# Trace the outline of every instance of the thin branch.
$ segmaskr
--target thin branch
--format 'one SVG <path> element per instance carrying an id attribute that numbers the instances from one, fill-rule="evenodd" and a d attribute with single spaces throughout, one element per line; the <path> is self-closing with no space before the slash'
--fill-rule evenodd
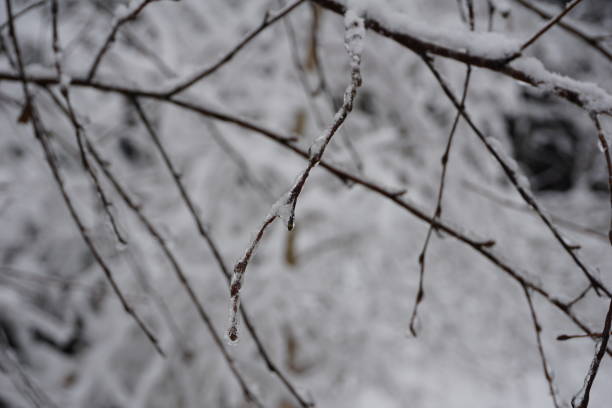
<path id="1" fill-rule="evenodd" d="M 134 310 L 129 304 L 115 280 L 112 271 L 95 246 L 84 223 L 81 219 L 72 200 L 65 187 L 59 168 L 45 132 L 39 120 L 38 114 L 26 81 L 26 76 L 20 49 L 14 24 L 13 19 L 11 0 L 5 1 L 9 25 L 9 31 L 12 40 L 20 75 L 22 79 L 22 85 L 24 96 L 26 103 L 26 109 L 29 113 L 29 117 L 35 137 L 42 147 L 46 161 L 49 166 L 56 183 L 72 218 L 76 225 L 84 241 L 104 273 L 113 290 L 117 296 L 124 309 L 134 320 L 160 355 L 166 357 L 156 337 Z"/>
<path id="2" fill-rule="evenodd" d="M 124 15 L 117 19 L 108 35 L 107 36 L 103 44 L 98 51 L 88 71 L 86 78 L 87 81 L 92 81 L 103 58 L 112 45 L 121 26 L 135 19 L 138 15 L 148 4 L 158 0 L 142 0 L 137 6 L 130 10 Z"/>
<path id="3" fill-rule="evenodd" d="M 601 39 L 595 36 L 590 35 L 577 26 L 565 21 L 560 21 L 556 24 L 563 29 L 577 37 L 596 50 L 609 60 L 612 61 L 612 53 L 610 51 L 600 44 Z M 526 0 L 514 0 L 519 4 L 538 15 L 544 19 L 553 19 L 552 15 L 548 13 L 538 6 Z"/>
<path id="4" fill-rule="evenodd" d="M 39 1 L 31 4 L 25 7 L 21 10 L 17 12 L 13 15 L 13 21 L 17 20 L 18 18 L 39 7 L 43 5 L 48 1 L 46 0 L 41 0 Z M 9 23 L 8 19 L 6 22 L 0 23 L 0 31 L 7 27 Z"/>
<path id="5" fill-rule="evenodd" d="M 556 339 L 556 340 L 561 341 L 565 341 L 573 339 L 586 338 L 601 338 L 603 337 L 603 333 L 590 333 L 586 334 L 569 335 L 565 334 L 559 335 Z"/>
<path id="6" fill-rule="evenodd" d="M 576 253 L 576 248 L 565 240 L 561 235 L 550 219 L 541 208 L 529 190 L 524 186 L 519 177 L 520 177 L 497 149 L 475 124 L 467 112 L 457 99 L 443 77 L 435 67 L 429 57 L 425 55 L 422 57 L 425 63 L 432 73 L 451 102 L 460 112 L 467 123 L 501 167 L 504 173 L 508 179 L 524 201 L 535 211 L 546 226 L 593 286 L 597 294 L 601 289 L 608 297 L 612 297 L 612 294 L 602 282 L 594 276 Z"/>
<path id="7" fill-rule="evenodd" d="M 587 408 L 590 400 L 590 392 L 600 366 L 601 360 L 603 359 L 610 336 L 610 331 L 612 323 L 612 300 L 611 298 L 608 311 L 605 320 L 604 327 L 602 332 L 603 334 L 599 348 L 593 359 L 583 387 L 579 392 L 579 393 L 572 398 L 572 407 L 577 408 Z"/>
<path id="8" fill-rule="evenodd" d="M 597 88 L 597 99 L 604 98 L 607 102 L 599 104 L 592 104 L 588 97 L 584 96 L 585 89 L 576 81 L 550 73 L 544 70 L 525 70 L 521 68 L 526 63 L 536 62 L 535 59 L 521 58 L 510 65 L 509 61 L 515 55 L 509 55 L 504 58 L 492 58 L 484 54 L 471 54 L 462 49 L 457 49 L 420 38 L 408 32 L 402 32 L 400 28 L 387 26 L 379 20 L 366 16 L 366 27 L 381 35 L 391 39 L 419 55 L 428 54 L 435 55 L 498 72 L 522 82 L 537 87 L 541 87 L 578 106 L 590 110 L 597 106 L 597 112 L 612 116 L 612 97 L 602 90 Z M 309 0 L 337 14 L 343 15 L 346 8 L 343 4 L 336 0 Z M 595 97 L 595 94 L 589 96 Z"/>
<path id="9" fill-rule="evenodd" d="M 549 30 L 560 22 L 561 19 L 579 4 L 583 1 L 581 0 L 574 0 L 566 6 L 560 13 L 553 18 L 543 27 L 531 37 L 520 47 L 519 54 L 526 50 L 530 46 L 534 43 L 543 35 Z"/>
<path id="10" fill-rule="evenodd" d="M 161 94 L 140 89 L 106 83 L 96 82 L 89 83 L 79 79 L 73 79 L 72 85 L 87 87 L 101 91 L 120 94 L 130 97 L 134 96 L 148 98 L 165 102 L 211 119 L 215 119 L 241 127 L 259 134 L 275 142 L 305 159 L 309 159 L 309 153 L 289 142 L 294 139 L 249 121 L 224 112 L 217 111 L 193 102 L 171 98 L 164 98 Z M 502 271 L 518 282 L 527 282 L 528 286 L 538 293 L 564 314 L 578 327 L 585 333 L 593 333 L 571 310 L 567 305 L 554 297 L 534 282 L 530 281 L 499 256 L 489 249 L 491 241 L 474 238 L 463 233 L 458 229 L 440 220 L 435 222 L 435 228 L 467 245 L 479 253 Z M 321 159 L 320 166 L 338 178 L 348 182 L 360 185 L 370 192 L 383 196 L 422 221 L 431 224 L 431 218 L 427 213 L 403 198 L 398 194 L 385 187 Z M 46 76 L 30 76 L 26 76 L 26 81 L 43 86 L 58 84 L 57 78 Z M 13 74 L 0 72 L 0 80 L 20 81 L 20 77 Z M 608 350 L 608 354 L 612 355 L 612 350 Z"/>
<path id="11" fill-rule="evenodd" d="M 113 204 L 106 194 L 98 178 L 96 171 L 90 164 L 85 150 L 83 144 L 83 134 L 85 130 L 79 122 L 71 101 L 69 86 L 69 79 L 65 78 L 61 61 L 62 52 L 59 41 L 58 18 L 58 5 L 57 0 L 51 0 L 52 32 L 52 39 L 54 55 L 54 62 L 60 83 L 60 91 L 65 100 L 68 116 L 74 128 L 78 147 L 82 164 L 85 170 L 92 182 L 111 226 L 112 231 L 119 243 L 126 246 L 127 242 L 120 230 L 117 222 L 112 212 Z"/>
<path id="12" fill-rule="evenodd" d="M 526 213 L 533 214 L 533 210 L 528 205 L 517 202 L 513 200 L 509 200 L 496 194 L 492 191 L 484 188 L 468 180 L 463 180 L 463 184 L 467 189 L 504 207 L 514 210 Z M 556 215 L 550 214 L 551 221 L 556 224 L 575 232 L 588 235 L 604 241 L 608 243 L 608 236 L 600 231 L 574 222 Z"/>
<path id="13" fill-rule="evenodd" d="M 228 62 L 245 46 L 255 38 L 268 27 L 289 13 L 305 0 L 296 0 L 276 12 L 266 12 L 263 21 L 254 29 L 250 32 L 241 40 L 217 61 L 210 66 L 196 73 L 191 75 L 186 79 L 182 80 L 170 90 L 164 93 L 168 98 L 183 91 L 202 79 L 212 74 Z"/>
<path id="14" fill-rule="evenodd" d="M 553 381 L 553 375 L 549 366 L 542 342 L 541 335 L 542 328 L 539 322 L 533 303 L 531 295 L 527 287 L 523 286 L 523 290 L 528 304 L 533 324 L 536 337 L 538 351 L 540 355 L 544 376 L 548 384 L 550 394 L 555 408 L 559 408 L 560 406 L 557 400 L 557 395 Z"/>
<path id="15" fill-rule="evenodd" d="M 205 325 L 212 337 L 214 342 L 218 348 L 240 386 L 247 400 L 251 401 L 257 405 L 262 406 L 245 381 L 238 369 L 234 360 L 225 347 L 221 338 L 216 332 L 212 321 L 198 297 L 174 254 L 170 248 L 169 244 L 158 229 L 142 211 L 142 206 L 133 199 L 131 197 L 126 188 L 119 182 L 117 177 L 111 172 L 109 162 L 104 159 L 92 143 L 86 139 L 86 146 L 93 158 L 125 203 L 134 213 L 156 242 L 170 263 L 173 270 L 179 281 L 187 293 L 190 300 L 195 307 L 199 316 Z"/>
<path id="16" fill-rule="evenodd" d="M 157 134 L 139 101 L 135 98 L 131 100 L 138 114 L 154 144 L 160 154 L 178 189 L 182 199 L 185 204 L 195 223 L 200 236 L 203 238 L 216 261 L 220 270 L 229 283 L 230 273 L 222 257 L 217 245 L 212 238 L 211 234 L 207 231 L 199 211 L 196 206 L 182 181 L 182 177 L 174 165 L 160 138 Z M 298 393 L 296 389 L 271 359 L 263 347 L 262 343 L 250 322 L 250 319 L 246 313 L 244 305 L 241 305 L 241 313 L 245 321 L 248 321 L 247 327 L 253 337 L 259 352 L 266 363 L 271 372 L 275 374 L 288 390 L 293 395 L 303 408 L 314 406 L 314 404 L 308 402 Z"/>
<path id="17" fill-rule="evenodd" d="M 265 219 L 260 229 L 242 257 L 235 265 L 230 287 L 230 326 L 228 330 L 228 338 L 234 342 L 238 340 L 238 312 L 240 304 L 240 292 L 247 267 L 250 260 L 267 227 L 273 223 L 277 218 L 281 217 L 285 220 L 289 231 L 294 230 L 295 210 L 298 198 L 312 170 L 320 163 L 326 148 L 335 134 L 342 125 L 352 110 L 355 97 L 358 89 L 362 83 L 360 68 L 363 43 L 365 32 L 364 19 L 360 17 L 353 11 L 347 11 L 345 18 L 345 47 L 349 57 L 351 70 L 350 75 L 350 82 L 345 91 L 343 104 L 335 116 L 332 125 L 312 143 L 309 149 L 309 160 L 305 169 L 298 177 L 292 188 L 275 203 L 272 209 Z"/>
<path id="18" fill-rule="evenodd" d="M 604 156 L 607 165 L 609 194 L 610 200 L 611 212 L 610 216 L 609 237 L 610 244 L 612 245 L 612 159 L 608 142 L 602 126 L 597 114 L 592 114 L 591 116 L 596 128 L 598 137 L 598 144 Z"/>
<path id="19" fill-rule="evenodd" d="M 430 223 L 422 249 L 418 257 L 419 271 L 419 278 L 418 289 L 409 324 L 409 330 L 413 336 L 417 337 L 416 322 L 418 314 L 418 308 L 424 298 L 425 293 L 424 288 L 425 264 L 428 246 L 434 229 L 433 224 Z M 451 147 L 461 116 L 459 109 L 456 114 L 450 131 L 445 149 L 441 159 L 442 170 L 438 187 L 438 193 L 433 218 L 434 221 L 442 216 L 442 202 Z M 472 70 L 472 66 L 467 65 L 461 100 L 461 107 L 465 107 L 465 103 L 467 96 Z M 473 32 L 475 23 L 473 1 L 469 0 L 467 2 L 470 28 Z M 462 2 L 459 3 L 460 10 L 462 10 Z"/>

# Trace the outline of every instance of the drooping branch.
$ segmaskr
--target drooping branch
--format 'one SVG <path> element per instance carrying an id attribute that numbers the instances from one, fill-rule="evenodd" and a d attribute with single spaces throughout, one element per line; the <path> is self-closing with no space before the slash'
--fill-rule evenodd
<path id="1" fill-rule="evenodd" d="M 240 293 L 247 268 L 250 260 L 266 229 L 278 218 L 283 218 L 289 231 L 293 230 L 295 219 L 295 211 L 298 198 L 311 172 L 321 161 L 326 148 L 351 111 L 357 91 L 362 83 L 360 67 L 365 32 L 364 19 L 351 10 L 347 10 L 345 14 L 345 47 L 350 60 L 350 82 L 345 92 L 343 104 L 335 115 L 333 123 L 313 142 L 309 149 L 309 159 L 306 167 L 289 191 L 280 198 L 266 217 L 255 237 L 240 260 L 236 263 L 230 286 L 230 325 L 228 331 L 228 339 L 235 343 L 238 339 L 238 314 L 240 303 Z"/>
<path id="2" fill-rule="evenodd" d="M 601 123 L 599 119 L 597 114 L 592 114 L 592 118 L 595 125 L 597 131 L 598 141 L 598 145 L 604 157 L 607 166 L 608 180 L 608 185 L 610 201 L 611 212 L 610 216 L 609 237 L 610 244 L 612 245 L 612 158 L 609 145 Z"/>

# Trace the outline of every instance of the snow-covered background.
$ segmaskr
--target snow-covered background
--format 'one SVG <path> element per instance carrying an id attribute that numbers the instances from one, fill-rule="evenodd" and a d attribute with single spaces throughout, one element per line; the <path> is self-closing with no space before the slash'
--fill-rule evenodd
<path id="1" fill-rule="evenodd" d="M 425 297 L 419 309 L 417 338 L 407 330 L 418 287 L 418 259 L 428 226 L 386 198 L 342 181 L 317 166 L 309 178 L 296 206 L 296 228 L 289 233 L 281 221 L 269 227 L 247 270 L 241 296 L 266 350 L 303 396 L 321 407 L 552 407 L 529 310 L 522 288 L 469 246 L 434 232 L 426 260 Z M 118 244 L 91 182 L 81 165 L 73 128 L 43 87 L 31 87 L 66 180 L 67 189 L 131 305 L 156 334 L 168 356 L 162 359 L 120 304 L 72 221 L 30 126 L 18 122 L 24 100 L 18 82 L 0 80 L 0 407 L 246 407 L 241 389 L 158 245 L 105 179 L 101 179 L 128 245 Z M 558 227 L 569 240 L 580 245 L 579 255 L 605 284 L 612 287 L 612 252 L 606 237 L 610 214 L 606 168 L 589 115 L 575 106 L 491 71 L 474 69 L 466 105 L 477 125 L 519 161 L 540 204 L 559 220 Z M 342 17 L 306 2 L 266 30 L 217 71 L 181 94 L 180 98 L 257 123 L 284 135 L 299 134 L 298 145 L 306 149 L 331 121 L 350 78 Z M 326 160 L 393 190 L 406 189 L 405 199 L 433 215 L 441 169 L 440 161 L 456 111 L 419 57 L 388 39 L 367 31 L 362 58 L 363 86 L 359 89 L 354 109 L 324 155 Z M 142 103 L 228 265 L 233 265 L 242 255 L 274 202 L 290 188 L 307 161 L 280 145 L 236 125 L 220 122 L 160 101 L 143 98 Z M 71 85 L 72 104 L 87 133 L 172 248 L 221 337 L 227 328 L 229 288 L 135 109 L 126 97 Z M 441 219 L 485 239 L 495 239 L 494 251 L 562 301 L 570 301 L 588 286 L 585 277 L 537 216 L 528 210 L 481 142 L 461 120 L 452 147 Z M 152 1 L 135 20 L 123 26 L 96 74 L 101 81 L 159 91 L 214 62 L 283 2 L 258 0 Z M 494 49 L 481 38 L 500 40 L 499 47 L 523 42 L 545 22 L 514 1 L 476 1 L 476 33 L 470 34 L 454 0 L 379 0 L 380 14 L 401 11 L 418 23 L 411 31 Z M 119 15 L 140 1 L 58 0 L 62 68 L 72 78 L 83 77 Z M 534 293 L 534 303 L 542 328 L 542 340 L 561 400 L 566 404 L 581 387 L 597 345 L 587 338 L 558 342 L 559 334 L 582 334 L 566 316 Z M 612 62 L 557 26 L 526 51 L 541 60 L 548 69 L 612 91 Z M 276 377 L 270 374 L 242 323 L 240 342 L 227 348 L 247 382 L 266 407 L 285 408 L 300 406 Z M 55 76 L 50 7 L 45 3 L 15 20 L 27 73 Z M 569 21 L 594 35 L 610 35 L 612 10 L 609 0 L 586 1 L 571 13 Z M 608 301 L 591 291 L 575 305 L 575 313 L 593 329 L 601 331 Z M 612 363 L 605 356 L 592 392 L 590 408 L 606 408 L 612 400 Z M 436 65 L 460 95 L 466 66 L 437 58 Z M 301 80 L 316 88 L 320 80 L 312 60 L 316 49 L 332 101 L 323 91 L 309 96 Z M 559 2 L 534 2 L 554 15 L 559 12 Z M 14 72 L 2 47 L 0 72 Z M 497 6 L 491 22 L 497 35 L 488 34 L 490 4 Z M 16 12 L 36 2 L 12 0 Z M 602 117 L 603 129 L 612 134 L 612 121 Z M 12 53 L 7 26 L 0 34 Z M 7 17 L 3 3 L 0 22 Z"/>

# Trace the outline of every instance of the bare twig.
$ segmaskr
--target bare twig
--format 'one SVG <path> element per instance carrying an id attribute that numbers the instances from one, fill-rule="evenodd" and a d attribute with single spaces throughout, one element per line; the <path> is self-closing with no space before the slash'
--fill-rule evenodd
<path id="1" fill-rule="evenodd" d="M 559 335 L 556 339 L 559 341 L 565 341 L 573 339 L 586 338 L 601 338 L 603 337 L 603 333 L 587 333 L 589 334 L 585 334 L 569 335 L 565 334 Z"/>
<path id="2" fill-rule="evenodd" d="M 135 7 L 124 15 L 117 19 L 102 45 L 96 55 L 89 69 L 86 77 L 88 81 L 92 81 L 103 58 L 112 45 L 121 26 L 135 19 L 138 15 L 148 4 L 159 0 L 141 0 L 141 2 Z"/>
<path id="3" fill-rule="evenodd" d="M 218 348 L 240 386 L 247 400 L 254 402 L 256 405 L 261 406 L 261 404 L 249 387 L 239 371 L 234 360 L 225 347 L 221 338 L 216 332 L 212 321 L 198 297 L 174 254 L 170 248 L 169 244 L 158 229 L 143 212 L 140 204 L 133 200 L 125 187 L 120 183 L 118 179 L 110 170 L 109 162 L 105 160 L 91 142 L 87 139 L 86 146 L 91 155 L 127 206 L 132 210 L 143 225 L 154 239 L 170 263 L 175 274 L 188 295 L 189 299 L 196 308 L 199 316 L 207 328 L 212 337 L 214 342 Z"/>
<path id="4" fill-rule="evenodd" d="M 200 213 L 183 183 L 181 175 L 174 165 L 169 155 L 152 125 L 140 103 L 134 98 L 132 102 L 136 108 L 138 114 L 153 142 L 159 152 L 179 191 L 182 199 L 189 211 L 195 223 L 200 236 L 203 238 L 216 261 L 220 270 L 229 283 L 230 274 L 227 268 L 219 250 L 211 235 L 207 230 L 201 217 Z M 293 395 L 303 408 L 315 405 L 306 401 L 297 391 L 295 387 L 272 361 L 268 354 L 263 347 L 263 345 L 252 325 L 243 305 L 241 305 L 241 313 L 245 321 L 248 321 L 247 327 L 255 341 L 259 352 L 266 363 L 270 371 L 275 374 L 288 390 Z"/>
<path id="5" fill-rule="evenodd" d="M 305 169 L 298 177 L 292 188 L 279 199 L 265 219 L 261 227 L 241 259 L 235 265 L 230 287 L 230 326 L 228 330 L 228 338 L 234 342 L 238 340 L 238 312 L 240 304 L 240 292 L 247 267 L 250 260 L 267 227 L 280 217 L 286 220 L 287 228 L 291 231 L 294 226 L 296 204 L 299 196 L 311 172 L 320 162 L 327 146 L 337 131 L 342 125 L 352 110 L 355 97 L 358 89 L 362 83 L 360 68 L 363 39 L 365 32 L 364 19 L 360 17 L 353 11 L 347 11 L 345 18 L 345 46 L 350 59 L 351 71 L 351 77 L 350 82 L 345 92 L 343 104 L 335 116 L 332 125 L 311 144 L 309 151 L 309 160 Z"/>
<path id="6" fill-rule="evenodd" d="M 6 10 L 9 22 L 9 30 L 16 56 L 19 73 L 22 79 L 22 85 L 26 106 L 25 110 L 29 112 L 28 118 L 31 123 L 34 134 L 43 149 L 46 161 L 50 168 L 54 178 L 70 214 L 78 229 L 84 241 L 104 273 L 113 290 L 120 301 L 124 309 L 134 320 L 161 356 L 165 356 L 156 337 L 134 310 L 129 304 L 115 280 L 111 269 L 98 251 L 83 222 L 80 217 L 72 200 L 65 187 L 64 182 L 44 129 L 39 121 L 38 114 L 27 83 L 25 71 L 13 19 L 11 0 L 5 0 Z"/>
<path id="7" fill-rule="evenodd" d="M 553 74 L 523 70 L 518 62 L 513 64 L 508 63 L 513 54 L 501 59 L 484 55 L 468 53 L 461 49 L 456 49 L 420 38 L 392 27 L 388 27 L 374 18 L 366 17 L 366 28 L 370 29 L 381 35 L 391 39 L 419 55 L 426 53 L 452 59 L 464 63 L 498 72 L 522 82 L 537 87 L 543 87 L 570 102 L 585 109 L 589 109 L 590 101 L 583 96 L 583 91 L 573 85 L 559 81 L 549 81 Z M 336 0 L 309 0 L 331 11 L 343 15 L 346 8 L 343 4 Z M 598 107 L 598 113 L 604 113 L 612 116 L 612 106 L 607 102 Z M 608 95 L 605 100 L 612 98 Z"/>
<path id="8" fill-rule="evenodd" d="M 521 53 L 530 46 L 534 43 L 544 34 L 553 27 L 558 24 L 563 17 L 579 4 L 583 1 L 581 0 L 573 0 L 572 2 L 565 6 L 564 10 L 563 10 L 557 15 L 553 18 L 543 27 L 525 42 L 524 42 L 520 48 L 519 54 Z"/>
<path id="9" fill-rule="evenodd" d="M 43 5 L 48 1 L 46 0 L 41 0 L 39 1 L 31 4 L 25 7 L 21 10 L 17 12 L 13 15 L 13 21 L 26 14 L 30 11 L 35 9 Z M 9 23 L 8 20 L 0 24 L 0 31 L 7 27 Z"/>
<path id="10" fill-rule="evenodd" d="M 476 184 L 468 180 L 463 180 L 463 185 L 471 191 L 496 203 L 497 204 L 507 208 L 526 213 L 533 214 L 533 210 L 528 205 L 517 202 L 513 200 L 509 200 L 496 194 L 492 191 Z M 556 224 L 575 232 L 588 235 L 604 241 L 608 243 L 608 238 L 606 234 L 593 228 L 582 225 L 556 215 L 550 214 L 551 220 Z"/>
<path id="11" fill-rule="evenodd" d="M 601 360 L 603 359 L 610 336 L 610 332 L 612 321 L 612 300 L 611 298 L 608 311 L 605 320 L 604 327 L 602 332 L 601 343 L 597 352 L 594 357 L 585 380 L 584 386 L 579 392 L 579 393 L 572 398 L 572 407 L 577 408 L 587 408 L 589 403 L 591 389 L 600 366 Z"/>
<path id="12" fill-rule="evenodd" d="M 210 75 L 215 72 L 233 58 L 239 51 L 268 27 L 286 15 L 303 2 L 305 0 L 295 0 L 283 8 L 275 12 L 266 12 L 263 21 L 253 30 L 249 33 L 217 61 L 210 66 L 189 76 L 186 80 L 181 80 L 178 84 L 173 86 L 171 90 L 165 92 L 166 96 L 169 97 L 181 92 L 188 88 L 205 77 Z"/>
<path id="13" fill-rule="evenodd" d="M 577 26 L 567 21 L 558 21 L 557 25 L 568 32 L 577 37 L 596 50 L 609 60 L 612 61 L 612 53 L 601 44 L 601 39 L 595 36 L 592 36 Z M 525 0 L 514 0 L 519 4 L 538 15 L 544 19 L 553 19 L 552 15 L 548 13 L 537 5 Z"/>
<path id="14" fill-rule="evenodd" d="M 418 289 L 409 324 L 409 330 L 413 336 L 417 337 L 416 322 L 418 314 L 418 308 L 424 298 L 425 293 L 424 288 L 425 264 L 427 251 L 434 228 L 430 223 L 423 246 L 418 258 L 419 270 L 419 278 Z M 453 140 L 461 115 L 460 111 L 457 111 L 450 131 L 445 149 L 441 159 L 442 168 L 438 190 L 437 200 L 434 211 L 433 220 L 439 219 L 442 214 L 442 203 L 449 158 Z M 467 65 L 461 100 L 461 106 L 464 107 L 468 91 L 472 70 L 472 66 Z M 468 23 L 473 32 L 475 23 L 473 1 L 467 0 L 467 5 L 469 18 Z M 460 10 L 462 10 L 462 2 L 459 3 Z"/>
<path id="15" fill-rule="evenodd" d="M 612 159 L 608 142 L 602 126 L 597 114 L 592 114 L 591 116 L 597 130 L 598 140 L 598 144 L 604 156 L 607 165 L 608 179 L 608 184 L 610 200 L 611 212 L 612 210 Z M 612 246 L 612 211 L 610 216 L 609 237 L 610 243 Z"/>
<path id="16" fill-rule="evenodd" d="M 118 242 L 124 245 L 127 244 L 126 240 L 120 230 L 117 222 L 112 212 L 113 204 L 106 194 L 98 178 L 96 171 L 90 164 L 85 150 L 83 144 L 83 134 L 85 130 L 79 122 L 71 101 L 69 86 L 69 78 L 65 78 L 65 75 L 62 69 L 61 57 L 62 53 L 59 40 L 58 19 L 58 5 L 57 0 L 51 0 L 52 32 L 52 37 L 54 56 L 54 62 L 60 83 L 60 91 L 66 102 L 66 109 L 70 120 L 74 128 L 78 147 L 83 167 L 90 178 L 108 218 L 113 232 Z"/>
<path id="17" fill-rule="evenodd" d="M 467 123 L 501 167 L 504 173 L 521 197 L 537 214 L 556 239 L 583 273 L 592 285 L 597 293 L 600 291 L 604 292 L 608 297 L 612 297 L 612 294 L 602 282 L 592 274 L 577 254 L 574 246 L 567 242 L 561 235 L 548 216 L 544 212 L 531 193 L 523 184 L 520 180 L 519 176 L 506 160 L 474 123 L 467 111 L 459 102 L 446 82 L 434 65 L 429 56 L 423 55 L 422 58 L 440 85 L 443 91 L 451 102 L 460 112 Z"/>
<path id="18" fill-rule="evenodd" d="M 553 375 L 550 369 L 541 339 L 541 334 L 542 328 L 539 322 L 533 303 L 531 295 L 527 287 L 523 286 L 523 289 L 529 308 L 536 336 L 537 345 L 541 360 L 544 376 L 548 384 L 550 394 L 555 408 L 559 408 L 560 406 L 557 400 L 557 395 L 553 381 Z"/>

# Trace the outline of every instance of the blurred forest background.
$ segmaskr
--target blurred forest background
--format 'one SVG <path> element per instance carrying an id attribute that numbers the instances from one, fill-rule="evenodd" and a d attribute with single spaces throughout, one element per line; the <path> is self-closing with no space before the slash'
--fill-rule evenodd
<path id="1" fill-rule="evenodd" d="M 481 239 L 473 248 L 434 228 L 425 258 L 424 293 L 410 331 L 420 277 L 419 258 L 430 226 L 391 199 L 404 200 L 431 217 L 435 211 L 442 168 L 441 161 L 457 112 L 420 56 L 369 29 L 365 36 L 361 66 L 362 83 L 350 114 L 325 151 L 324 161 L 387 190 L 387 197 L 316 166 L 297 202 L 295 228 L 289 232 L 281 221 L 270 225 L 250 262 L 241 295 L 260 345 L 240 321 L 240 342 L 230 346 L 223 336 L 228 327 L 229 289 L 218 260 L 229 270 L 240 259 L 275 202 L 287 192 L 308 161 L 286 148 L 294 145 L 305 151 L 333 120 L 351 76 L 342 16 L 307 0 L 265 28 L 214 72 L 168 98 L 180 103 L 87 85 L 93 83 L 156 92 L 175 88 L 194 73 L 211 66 L 285 4 L 281 1 L 11 0 L 21 56 L 16 54 L 4 0 L 0 22 L 0 407 L 246 407 L 245 388 L 265 407 L 321 407 L 565 407 L 581 388 L 599 344 L 586 336 L 559 342 L 557 336 L 585 334 L 554 302 L 571 306 L 571 312 L 593 332 L 601 334 L 610 299 L 598 295 L 568 251 L 576 254 L 602 286 L 612 287 L 608 171 L 590 114 L 553 94 L 494 71 L 473 67 L 465 105 L 474 122 L 508 163 L 519 162 L 514 171 L 572 249 L 566 251 L 538 215 L 527 206 L 500 166 L 463 119 L 459 120 L 449 157 L 440 218 L 461 233 Z M 612 91 L 612 3 L 608 0 L 584 0 L 561 21 L 591 38 L 590 44 L 566 28 L 555 26 L 524 52 L 541 61 L 548 70 Z M 558 15 L 565 0 L 473 0 L 473 39 L 490 31 L 522 43 L 547 23 L 532 7 L 549 16 Z M 375 8 L 412 19 L 433 33 L 470 34 L 470 2 L 450 0 L 381 0 Z M 76 227 L 41 146 L 49 147 L 65 189 L 91 241 L 134 313 L 127 315 L 98 261 Z M 606 408 L 612 400 L 612 364 L 605 355 L 593 386 L 589 407 Z M 435 65 L 458 97 L 463 89 L 467 65 L 435 56 Z M 493 253 L 551 296 L 525 290 L 481 252 Z M 211 321 L 208 327 L 179 279 L 167 252 L 171 252 Z M 216 111 L 298 140 L 278 143 Z M 19 79 L 19 61 L 32 80 L 29 103 Z M 118 30 L 91 78 L 91 66 L 116 26 Z M 219 252 L 217 258 L 199 232 L 194 212 Z M 132 209 L 103 169 L 111 170 L 132 202 Z M 151 332 L 166 356 L 158 354 L 141 327 Z M 612 133 L 612 119 L 599 115 L 603 133 Z M 191 212 L 176 184 L 180 181 L 196 210 Z M 535 311 L 542 330 L 536 337 L 531 310 Z M 81 144 L 95 146 L 101 160 Z M 275 368 L 262 359 L 262 345 Z M 162 153 L 173 162 L 174 178 Z M 541 349 L 548 359 L 543 371 Z M 141 221 L 144 215 L 156 233 Z"/>

